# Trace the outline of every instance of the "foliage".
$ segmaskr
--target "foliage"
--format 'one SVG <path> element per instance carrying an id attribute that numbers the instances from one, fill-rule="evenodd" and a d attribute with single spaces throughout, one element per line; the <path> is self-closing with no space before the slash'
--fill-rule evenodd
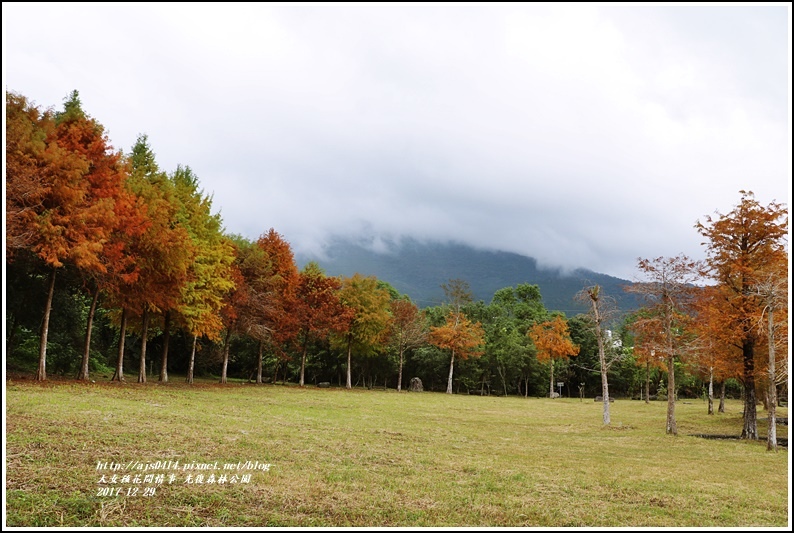
<path id="1" fill-rule="evenodd" d="M 651 359 L 658 355 L 667 362 L 668 385 L 668 405 L 666 433 L 677 435 L 677 427 L 675 417 L 675 363 L 692 343 L 691 325 L 692 304 L 694 297 L 693 283 L 698 280 L 699 264 L 683 255 L 670 258 L 638 259 L 638 268 L 648 281 L 636 284 L 626 289 L 644 296 L 646 303 L 646 311 L 634 324 L 634 330 L 639 336 L 640 352 L 649 352 Z"/>
<path id="2" fill-rule="evenodd" d="M 428 327 L 424 316 L 416 305 L 408 299 L 392 299 L 390 305 L 391 317 L 388 325 L 389 345 L 398 354 L 398 367 L 397 390 L 400 391 L 402 387 L 402 376 L 405 352 L 423 345 L 427 342 Z"/>
<path id="3" fill-rule="evenodd" d="M 528 332 L 529 337 L 531 338 L 537 350 L 537 359 L 542 362 L 547 362 L 554 359 L 560 359 L 578 355 L 580 349 L 571 341 L 567 323 L 563 317 L 558 315 L 550 320 L 533 325 Z"/>
<path id="4" fill-rule="evenodd" d="M 304 372 L 308 347 L 310 342 L 317 339 L 325 339 L 333 333 L 345 333 L 351 325 L 352 311 L 342 303 L 339 293 L 342 286 L 341 280 L 337 278 L 326 276 L 323 270 L 315 263 L 309 263 L 300 271 L 296 293 L 294 311 L 297 321 L 299 334 L 296 338 L 302 346 L 300 378 L 299 385 L 304 385 Z"/>
<path id="5" fill-rule="evenodd" d="M 177 320 L 193 336 L 205 336 L 211 340 L 218 340 L 223 326 L 220 311 L 224 304 L 224 296 L 235 287 L 232 277 L 232 265 L 235 259 L 235 249 L 230 239 L 224 235 L 220 216 L 211 212 L 211 199 L 200 190 L 198 179 L 189 167 L 178 166 L 170 179 L 173 184 L 175 197 L 179 207 L 175 215 L 179 225 L 187 231 L 195 255 L 188 266 L 187 280 L 181 287 L 179 298 L 175 308 Z M 156 168 L 153 157 L 149 157 L 150 151 L 140 151 L 136 154 L 134 149 L 132 158 L 139 157 L 141 168 Z"/>
<path id="6" fill-rule="evenodd" d="M 352 387 L 352 373 L 351 364 L 353 351 L 360 355 L 370 355 L 382 348 L 387 341 L 389 332 L 389 325 L 391 318 L 389 311 L 390 294 L 387 290 L 379 285 L 375 277 L 365 277 L 359 274 L 355 274 L 351 278 L 342 278 L 339 293 L 339 301 L 347 310 L 346 314 L 347 322 L 337 338 L 337 346 L 344 347 L 347 352 L 347 389 Z"/>
<path id="7" fill-rule="evenodd" d="M 577 271 L 570 276 L 539 270 L 531 260 L 501 253 L 478 252 L 456 245 L 421 245 L 407 240 L 397 256 L 388 256 L 389 270 L 369 268 L 374 263 L 350 247 L 331 268 L 349 260 L 384 279 L 368 278 L 378 302 L 357 316 L 353 287 L 346 287 L 349 308 L 340 301 L 341 278 L 326 274 L 316 263 L 299 272 L 289 242 L 272 228 L 254 241 L 227 233 L 193 169 L 183 164 L 168 173 L 161 169 L 146 135 L 140 135 L 128 155 L 113 150 L 102 125 L 85 111 L 78 92 L 69 93 L 60 111 L 43 110 L 18 93 L 6 93 L 6 370 L 31 371 L 46 379 L 47 348 L 54 373 L 88 379 L 88 373 L 115 364 L 120 379 L 125 358 L 146 372 L 146 345 L 161 352 L 161 380 L 169 368 L 178 373 L 230 376 L 232 380 L 270 375 L 274 381 L 341 381 L 348 372 L 352 383 L 402 388 L 402 373 L 423 379 L 426 390 L 454 390 L 462 393 L 537 396 L 556 374 L 568 393 L 600 394 L 600 355 L 611 379 L 611 397 L 634 396 L 644 381 L 655 386 L 665 373 L 651 364 L 666 348 L 658 326 L 661 315 L 650 309 L 637 313 L 619 334 L 622 346 L 608 335 L 617 325 L 614 317 L 578 315 L 568 320 L 571 341 L 581 348 L 576 359 L 549 364 L 526 334 L 534 326 L 554 318 L 556 308 L 569 314 L 590 308 L 591 300 L 567 304 L 560 296 L 586 276 L 599 282 L 601 297 L 624 282 Z M 719 215 L 696 227 L 709 241 L 711 286 L 697 288 L 696 321 L 686 325 L 683 312 L 674 314 L 675 364 L 675 390 L 692 395 L 714 379 L 736 394 L 732 376 L 765 388 L 768 398 L 788 382 L 788 308 L 770 301 L 772 294 L 787 294 L 786 209 L 781 204 L 759 205 L 745 192 L 741 204 L 727 216 Z M 469 358 L 451 340 L 457 332 L 449 324 L 479 324 L 481 339 Z M 414 293 L 406 278 L 422 287 L 435 278 L 435 289 L 413 302 L 399 291 Z M 440 282 L 450 263 L 463 265 L 454 272 L 465 278 Z M 636 291 L 622 300 L 623 310 L 635 308 Z M 435 328 L 437 345 L 426 344 L 430 328 Z M 538 284 L 501 285 L 535 278 Z M 489 303 L 474 298 L 493 295 Z M 346 365 L 345 354 L 357 354 Z M 167 360 L 169 343 L 175 356 Z"/>
<path id="8" fill-rule="evenodd" d="M 482 347 L 485 340 L 485 333 L 480 322 L 473 323 L 461 312 L 455 311 L 454 307 L 449 311 L 444 326 L 430 327 L 429 341 L 438 348 L 450 351 L 450 365 L 447 388 L 447 393 L 452 394 L 452 388 L 454 363 L 456 355 L 463 361 L 471 357 L 478 357 L 482 355 L 483 351 Z"/>
<path id="9" fill-rule="evenodd" d="M 705 243 L 707 256 L 705 272 L 715 281 L 718 297 L 713 299 L 712 318 L 727 337 L 727 341 L 741 349 L 743 366 L 742 379 L 744 384 L 746 401 L 743 438 L 758 439 L 756 419 L 756 349 L 762 338 L 757 327 L 758 321 L 765 303 L 757 288 L 764 279 L 767 265 L 784 261 L 787 256 L 788 210 L 783 204 L 772 202 L 766 206 L 761 205 L 750 191 L 740 191 L 741 201 L 727 214 L 720 214 L 716 217 L 706 216 L 704 222 L 698 221 L 695 226 L 699 233 L 707 239 Z"/>
<path id="10" fill-rule="evenodd" d="M 527 333 L 536 348 L 538 361 L 549 363 L 550 373 L 550 397 L 554 397 L 554 360 L 567 358 L 578 355 L 579 349 L 571 340 L 568 325 L 562 316 L 556 315 L 550 320 L 534 324 Z"/>

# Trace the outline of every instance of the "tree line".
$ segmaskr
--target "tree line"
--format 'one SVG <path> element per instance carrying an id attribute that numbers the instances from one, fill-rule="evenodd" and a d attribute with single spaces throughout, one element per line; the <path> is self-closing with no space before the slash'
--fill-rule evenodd
<path id="1" fill-rule="evenodd" d="M 77 90 L 65 98 L 62 111 L 40 108 L 19 93 L 6 93 L 6 365 L 35 366 L 35 380 L 47 380 L 48 360 L 58 371 L 88 382 L 93 372 L 112 372 L 112 380 L 126 381 L 125 368 L 137 366 L 137 382 L 152 380 L 156 366 L 159 382 L 169 382 L 169 370 L 184 375 L 188 384 L 201 374 L 218 375 L 222 384 L 232 376 L 257 382 L 333 383 L 347 387 L 402 387 L 409 377 L 419 376 L 429 389 L 476 394 L 602 396 L 605 424 L 609 424 L 610 395 L 667 398 L 666 432 L 676 435 L 675 402 L 680 393 L 707 396 L 709 413 L 714 413 L 715 387 L 724 401 L 726 387 L 738 389 L 745 401 L 743 438 L 757 439 L 756 403 L 762 399 L 773 422 L 779 387 L 787 387 L 788 207 L 776 202 L 761 206 L 751 192 L 741 191 L 740 201 L 729 213 L 705 217 L 693 226 L 704 239 L 707 259 L 699 263 L 685 256 L 638 259 L 637 271 L 645 280 L 625 287 L 646 299 L 644 308 L 623 314 L 599 285 L 585 286 L 577 297 L 590 311 L 570 318 L 544 307 L 538 286 L 524 283 L 496 291 L 490 303 L 473 300 L 467 282 L 456 278 L 443 285 L 445 304 L 422 309 L 383 280 L 362 275 L 330 277 L 315 262 L 298 269 L 289 242 L 272 227 L 255 240 L 228 233 L 191 167 L 179 165 L 170 172 L 161 169 L 145 134 L 140 135 L 128 154 L 113 148 L 101 124 L 84 111 Z"/>

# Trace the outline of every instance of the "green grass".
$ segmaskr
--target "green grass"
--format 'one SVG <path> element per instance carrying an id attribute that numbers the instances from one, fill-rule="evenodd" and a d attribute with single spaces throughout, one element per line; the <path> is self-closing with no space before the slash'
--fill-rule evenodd
<path id="1" fill-rule="evenodd" d="M 766 453 L 764 443 L 693 438 L 687 433 L 740 434 L 741 404 L 730 400 L 726 413 L 707 416 L 705 402 L 694 400 L 677 403 L 678 437 L 664 435 L 665 402 L 616 401 L 611 407 L 612 427 L 601 426 L 601 403 L 571 399 L 533 399 L 308 388 L 245 384 L 129 384 L 54 382 L 42 384 L 16 380 L 6 382 L 7 526 L 487 526 L 784 527 L 788 524 L 788 452 Z M 250 483 L 187 485 L 180 469 L 176 482 L 157 485 L 104 485 L 131 488 L 157 487 L 155 496 L 99 496 L 97 461 L 154 463 L 168 461 L 218 463 L 256 462 L 272 464 L 268 472 L 251 472 Z M 778 426 L 778 436 L 787 436 L 786 426 Z"/>

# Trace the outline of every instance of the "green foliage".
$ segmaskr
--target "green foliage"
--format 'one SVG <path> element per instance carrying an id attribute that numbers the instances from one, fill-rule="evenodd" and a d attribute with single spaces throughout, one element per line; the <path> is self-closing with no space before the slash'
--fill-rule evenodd
<path id="1" fill-rule="evenodd" d="M 477 250 L 461 244 L 425 243 L 406 238 L 388 254 L 375 252 L 363 246 L 343 241 L 333 243 L 320 263 L 330 275 L 349 276 L 356 272 L 366 272 L 388 281 L 400 292 L 406 294 L 422 308 L 438 305 L 444 300 L 444 294 L 440 286 L 452 277 L 468 280 L 474 300 L 489 301 L 500 288 L 523 285 L 537 285 L 543 294 L 543 304 L 547 309 L 564 311 L 568 317 L 588 309 L 574 301 L 573 297 L 588 280 L 603 286 L 608 293 L 617 295 L 621 308 L 627 310 L 636 308 L 641 304 L 634 295 L 625 294 L 622 288 L 628 281 L 606 275 L 584 270 L 565 273 L 555 269 L 541 269 L 534 259 L 512 253 Z M 299 264 L 305 264 L 309 258 L 298 257 Z"/>
<path id="2" fill-rule="evenodd" d="M 58 112 L 55 114 L 56 124 L 59 124 L 64 121 L 85 119 L 86 115 L 82 108 L 82 104 L 77 90 L 73 90 L 68 96 L 64 98 L 64 107 L 63 111 Z"/>
<path id="3" fill-rule="evenodd" d="M 148 135 L 144 134 L 139 134 L 131 151 L 130 159 L 133 171 L 136 175 L 149 177 L 151 179 L 158 177 L 162 178 L 162 174 L 160 170 L 159 166 L 156 162 L 156 157 L 148 141 Z"/>
<path id="4" fill-rule="evenodd" d="M 223 326 L 220 316 L 220 311 L 224 304 L 224 296 L 236 286 L 232 278 L 231 266 L 235 259 L 235 250 L 230 240 L 223 235 L 221 216 L 212 213 L 211 199 L 200 190 L 198 178 L 188 166 L 178 166 L 170 178 L 174 188 L 174 195 L 178 208 L 175 215 L 176 221 L 187 231 L 196 254 L 188 267 L 187 281 L 182 285 L 178 302 L 175 308 L 177 312 L 177 320 L 192 334 L 216 339 Z M 249 243 L 243 250 L 255 251 L 259 249 Z"/>
<path id="5" fill-rule="evenodd" d="M 365 277 L 357 274 L 350 278 L 343 278 L 339 294 L 341 303 L 353 311 L 352 318 L 348 331 L 341 335 L 338 345 L 340 348 L 350 342 L 357 355 L 371 355 L 382 349 L 386 340 L 388 321 L 389 323 L 388 303 L 391 298 L 390 292 L 373 277 Z"/>

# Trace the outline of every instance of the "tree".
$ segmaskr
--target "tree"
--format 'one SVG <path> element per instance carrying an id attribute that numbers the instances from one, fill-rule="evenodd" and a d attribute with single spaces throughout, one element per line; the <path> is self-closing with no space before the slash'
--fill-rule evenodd
<path id="1" fill-rule="evenodd" d="M 665 361 L 662 354 L 656 352 L 656 346 L 660 344 L 658 323 L 650 319 L 652 314 L 646 309 L 641 309 L 633 313 L 629 318 L 628 329 L 634 335 L 633 355 L 637 365 L 644 366 L 645 370 L 645 390 L 644 397 L 645 403 L 650 403 L 650 382 L 651 368 L 665 369 Z"/>
<path id="2" fill-rule="evenodd" d="M 462 310 L 463 306 L 472 302 L 472 295 L 469 284 L 465 280 L 452 278 L 449 282 L 441 285 L 444 292 L 448 308 L 444 325 L 430 328 L 429 342 L 443 350 L 450 350 L 451 354 L 447 388 L 447 393 L 452 394 L 452 383 L 454 364 L 456 354 L 464 360 L 470 357 L 480 357 L 483 352 L 481 348 L 485 340 L 485 333 L 480 322 L 472 323 L 465 315 Z"/>
<path id="3" fill-rule="evenodd" d="M 40 220 L 46 216 L 53 217 L 61 213 L 50 213 L 53 208 L 57 209 L 60 204 L 58 194 L 62 189 L 53 185 L 74 176 L 76 182 L 86 170 L 86 163 L 74 154 L 70 154 L 58 146 L 53 137 L 54 121 L 51 113 L 41 111 L 23 96 L 10 92 L 6 92 L 6 254 L 10 261 L 19 250 L 42 248 L 52 238 L 40 229 Z M 50 278 L 40 334 L 39 366 L 36 380 L 46 380 L 46 354 L 49 319 L 55 280 L 55 268 L 63 265 L 57 256 L 48 258 L 46 252 L 42 258 L 51 268 Z M 64 202 L 63 209 L 68 210 L 71 204 Z M 64 248 L 62 256 L 67 255 Z"/>
<path id="4" fill-rule="evenodd" d="M 773 201 L 766 206 L 762 206 L 751 191 L 740 191 L 741 197 L 739 204 L 728 214 L 719 214 L 715 217 L 706 216 L 702 224 L 699 220 L 694 227 L 708 240 L 703 243 L 707 248 L 706 271 L 715 281 L 721 297 L 714 300 L 719 306 L 720 320 L 732 334 L 732 342 L 741 348 L 743 367 L 742 379 L 745 392 L 743 427 L 741 438 L 758 440 L 756 405 L 756 381 L 755 355 L 759 337 L 757 319 L 764 304 L 763 298 L 757 289 L 763 278 L 762 274 L 766 265 L 777 262 L 787 255 L 786 244 L 788 229 L 788 211 L 784 205 Z"/>
<path id="5" fill-rule="evenodd" d="M 419 347 L 427 342 L 427 324 L 424 316 L 416 305 L 408 299 L 396 299 L 391 301 L 390 339 L 391 343 L 398 353 L 398 369 L 397 392 L 401 391 L 402 378 L 404 361 L 404 353 L 408 350 Z"/>
<path id="6" fill-rule="evenodd" d="M 549 397 L 554 398 L 554 360 L 578 355 L 579 347 L 574 345 L 570 337 L 567 323 L 562 316 L 557 315 L 550 320 L 533 325 L 529 330 L 527 334 L 536 347 L 538 360 L 542 362 L 548 361 L 550 365 L 550 382 Z"/>
<path id="7" fill-rule="evenodd" d="M 230 273 L 235 288 L 226 293 L 221 314 L 226 333 L 223 342 L 223 360 L 220 382 L 226 384 L 232 337 L 236 333 L 253 336 L 257 340 L 263 340 L 269 331 L 264 319 L 272 313 L 274 292 L 273 277 L 270 260 L 261 247 L 245 238 L 236 235 L 233 240 L 236 248 L 234 261 Z"/>
<path id="8" fill-rule="evenodd" d="M 472 323 L 463 313 L 452 310 L 448 313 L 444 326 L 430 327 L 429 342 L 443 350 L 449 350 L 451 355 L 447 388 L 447 393 L 452 395 L 452 385 L 454 365 L 456 355 L 463 360 L 473 357 L 480 357 L 483 352 L 482 348 L 485 338 L 485 333 L 480 322 Z"/>
<path id="9" fill-rule="evenodd" d="M 301 343 L 301 363 L 299 385 L 304 386 L 306 360 L 309 341 L 314 338 L 326 338 L 332 331 L 343 332 L 349 326 L 351 311 L 340 302 L 339 291 L 342 284 L 338 278 L 326 276 L 324 272 L 316 262 L 310 262 L 301 270 L 297 288 L 294 312 L 297 319 L 299 334 L 297 338 Z"/>
<path id="10" fill-rule="evenodd" d="M 8 163 L 6 180 L 9 192 L 6 199 L 8 232 L 7 250 L 13 251 L 23 247 L 35 252 L 50 269 L 47 297 L 42 321 L 37 380 L 46 380 L 46 355 L 50 316 L 57 272 L 67 261 L 83 271 L 105 271 L 100 255 L 115 226 L 114 195 L 123 179 L 119 163 L 120 155 L 112 152 L 101 125 L 84 113 L 76 90 L 65 99 L 64 110 L 54 115 L 41 113 L 23 97 L 10 93 L 6 97 L 7 136 L 6 151 Z"/>
<path id="11" fill-rule="evenodd" d="M 115 152 L 110 145 L 102 126 L 83 112 L 76 90 L 66 103 L 64 111 L 56 115 L 58 143 L 69 151 L 79 154 L 90 162 L 90 170 L 85 177 L 89 184 L 88 200 L 97 214 L 95 221 L 95 238 L 100 244 L 96 248 L 96 261 L 81 269 L 84 284 L 93 297 L 88 315 L 83 354 L 78 379 L 88 380 L 89 357 L 93 322 L 100 292 L 119 279 L 135 282 L 140 274 L 126 246 L 128 239 L 140 236 L 149 228 L 135 195 L 128 190 L 129 168 L 121 152 Z"/>
<path id="12" fill-rule="evenodd" d="M 263 317 L 263 322 L 259 330 L 260 335 L 254 336 L 260 340 L 260 347 L 257 368 L 257 383 L 262 383 L 262 353 L 265 342 L 269 342 L 276 351 L 277 359 L 282 358 L 285 353 L 283 347 L 295 340 L 299 332 L 299 325 L 295 312 L 297 304 L 296 296 L 300 278 L 291 247 L 281 234 L 271 228 L 268 232 L 262 235 L 256 245 L 264 252 L 269 262 L 269 273 L 271 277 L 272 293 L 271 304 L 268 308 L 269 312 Z"/>
<path id="13" fill-rule="evenodd" d="M 470 285 L 465 280 L 459 279 L 451 279 L 446 283 L 440 284 L 445 294 L 445 298 L 448 304 L 454 313 L 460 313 L 464 305 L 471 303 L 473 299 Z"/>
<path id="14" fill-rule="evenodd" d="M 47 111 L 42 111 L 25 97 L 13 92 L 6 92 L 6 240 L 5 240 L 7 260 L 12 260 L 16 252 L 33 248 L 41 238 L 37 230 L 37 219 L 45 210 L 44 203 L 51 192 L 50 187 L 59 163 L 66 165 L 69 161 L 59 161 L 61 154 L 68 155 L 58 147 L 51 133 L 55 126 L 53 114 Z M 84 162 L 72 154 L 71 163 L 78 174 L 84 166 Z"/>
<path id="15" fill-rule="evenodd" d="M 142 236 L 149 227 L 149 222 L 145 212 L 145 205 L 128 189 L 126 181 L 115 197 L 115 229 L 105 243 L 99 256 L 105 270 L 96 269 L 83 272 L 84 283 L 93 296 L 88 315 L 84 348 L 78 379 L 89 380 L 89 357 L 93 322 L 99 299 L 100 293 L 111 293 L 116 287 L 134 284 L 140 275 L 140 269 L 129 246 L 130 242 Z"/>
<path id="16" fill-rule="evenodd" d="M 776 349 L 779 342 L 784 348 L 787 344 L 787 318 L 786 320 L 788 299 L 788 262 L 785 257 L 777 257 L 777 261 L 770 263 L 765 271 L 759 272 L 756 290 L 764 306 L 761 314 L 766 316 L 766 327 L 761 326 L 767 338 L 768 348 L 768 395 L 769 399 L 767 443 L 767 451 L 777 451 L 776 422 L 777 392 L 777 385 L 779 381 L 785 382 L 788 377 L 785 364 L 780 366 L 784 371 L 780 377 L 777 373 Z M 783 315 L 783 320 L 774 320 L 777 312 Z"/>
<path id="17" fill-rule="evenodd" d="M 677 426 L 675 418 L 675 361 L 683 346 L 682 340 L 689 321 L 689 313 L 691 308 L 693 283 L 698 279 L 699 264 L 682 254 L 672 258 L 638 259 L 638 268 L 648 281 L 627 286 L 626 291 L 640 294 L 645 298 L 649 316 L 638 321 L 637 328 L 646 334 L 645 345 L 650 351 L 664 357 L 667 363 L 668 382 L 667 387 L 668 400 L 667 404 L 666 433 L 677 435 Z"/>
<path id="18" fill-rule="evenodd" d="M 720 401 L 718 411 L 724 412 L 725 381 L 729 378 L 740 378 L 742 373 L 741 351 L 732 341 L 733 334 L 725 330 L 725 326 L 722 322 L 717 301 L 720 297 L 720 292 L 716 286 L 705 286 L 696 292 L 694 304 L 696 318 L 694 325 L 698 337 L 694 346 L 694 369 L 708 381 L 708 404 L 707 411 L 709 415 L 714 414 L 714 385 L 715 379 L 720 385 Z"/>
<path id="19" fill-rule="evenodd" d="M 537 368 L 537 359 L 533 356 L 536 352 L 527 334 L 529 327 L 545 319 L 548 313 L 543 304 L 538 285 L 520 284 L 515 287 L 506 287 L 496 291 L 491 301 L 480 318 L 486 333 L 486 358 L 491 364 L 489 375 L 494 369 L 501 380 L 504 394 L 508 394 L 508 383 L 516 382 L 519 393 L 523 383 L 525 397 L 529 395 L 530 381 Z M 486 376 L 482 375 L 482 386 L 484 390 Z"/>
<path id="20" fill-rule="evenodd" d="M 175 215 L 180 226 L 186 229 L 195 253 L 194 259 L 189 263 L 186 282 L 182 284 L 179 297 L 173 308 L 165 309 L 163 329 L 164 336 L 159 378 L 161 382 L 168 382 L 168 352 L 172 317 L 195 338 L 205 336 L 211 340 L 218 340 L 223 327 L 220 311 L 224 304 L 224 296 L 235 287 L 232 277 L 232 265 L 235 259 L 235 248 L 229 238 L 224 235 L 220 216 L 212 213 L 211 198 L 200 192 L 198 179 L 189 167 L 179 165 L 170 179 L 174 187 L 174 196 L 179 205 Z M 144 153 L 140 164 L 154 166 L 154 161 Z"/>
<path id="21" fill-rule="evenodd" d="M 389 309 L 390 293 L 384 288 L 378 285 L 378 280 L 373 276 L 365 277 L 357 273 L 349 278 L 342 278 L 339 293 L 340 302 L 349 310 L 347 315 L 348 319 L 343 335 L 347 353 L 346 384 L 347 389 L 352 389 L 352 352 L 354 347 L 358 353 L 365 354 L 371 353 L 384 343 L 387 334 L 390 318 Z"/>
<path id="22" fill-rule="evenodd" d="M 606 325 L 617 312 L 614 299 L 603 294 L 600 285 L 591 285 L 575 295 L 577 300 L 589 303 L 590 308 L 589 315 L 596 338 L 598 347 L 598 353 L 602 390 L 603 412 L 603 425 L 611 424 L 610 415 L 608 373 L 610 367 L 618 358 L 607 358 L 608 342 Z"/>
<path id="23" fill-rule="evenodd" d="M 138 275 L 134 282 L 122 284 L 113 288 L 113 300 L 121 310 L 122 323 L 116 372 L 113 379 L 123 380 L 123 338 L 129 316 L 141 317 L 141 351 L 138 382 L 146 382 L 146 354 L 150 316 L 154 313 L 161 313 L 173 309 L 178 305 L 184 285 L 190 278 L 189 265 L 193 262 L 196 252 L 187 230 L 178 220 L 177 215 L 179 205 L 175 196 L 174 185 L 157 167 L 146 135 L 139 135 L 130 155 L 131 171 L 128 183 L 131 191 L 139 198 L 147 220 L 146 230 L 130 239 L 126 244 L 138 270 Z"/>

